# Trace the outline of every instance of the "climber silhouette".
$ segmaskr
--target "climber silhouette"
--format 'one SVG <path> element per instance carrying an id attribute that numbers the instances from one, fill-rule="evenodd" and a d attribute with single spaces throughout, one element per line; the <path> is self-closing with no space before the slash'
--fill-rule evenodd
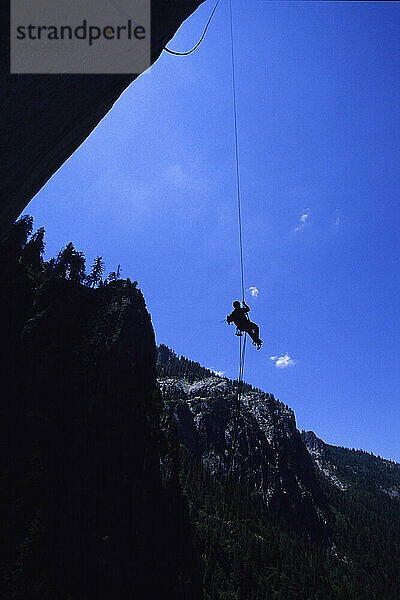
<path id="1" fill-rule="evenodd" d="M 249 306 L 243 300 L 243 306 L 242 308 L 239 301 L 234 301 L 233 304 L 234 309 L 232 313 L 227 316 L 227 321 L 229 325 L 232 321 L 236 325 L 237 329 L 236 331 L 236 335 L 242 335 L 242 332 L 247 332 L 253 341 L 253 345 L 257 346 L 257 349 L 260 349 L 263 342 L 259 337 L 259 326 L 251 321 L 248 316 L 248 313 L 250 310 Z"/>

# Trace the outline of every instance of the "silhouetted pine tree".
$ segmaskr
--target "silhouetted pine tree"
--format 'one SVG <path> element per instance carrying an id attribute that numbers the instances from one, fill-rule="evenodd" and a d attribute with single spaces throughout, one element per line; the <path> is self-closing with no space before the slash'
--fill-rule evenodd
<path id="1" fill-rule="evenodd" d="M 102 257 L 97 257 L 94 262 L 91 273 L 86 277 L 86 283 L 91 287 L 95 287 L 101 285 L 102 281 L 102 275 L 104 271 L 105 265 L 104 261 L 103 261 Z"/>
<path id="2" fill-rule="evenodd" d="M 45 243 L 44 242 L 45 230 L 42 226 L 32 236 L 23 248 L 21 257 L 22 261 L 25 265 L 36 273 L 40 272 L 42 268 L 43 264 L 43 255 Z"/>
<path id="3" fill-rule="evenodd" d="M 65 248 L 60 251 L 55 262 L 53 273 L 58 277 L 68 279 L 77 283 L 83 283 L 85 276 L 85 258 L 82 252 L 76 251 L 71 241 Z"/>
<path id="4" fill-rule="evenodd" d="M 33 228 L 33 218 L 27 215 L 22 217 L 14 223 L 7 235 L 0 241 L 0 256 L 3 260 L 5 262 L 10 259 L 17 260 L 21 257 L 22 251 L 28 240 Z"/>
<path id="5" fill-rule="evenodd" d="M 77 283 L 82 283 L 86 280 L 85 267 L 85 258 L 82 252 L 75 252 L 71 260 L 70 266 L 69 279 Z"/>
<path id="6" fill-rule="evenodd" d="M 120 265 L 118 265 L 117 271 L 110 272 L 106 279 L 105 279 L 104 283 L 114 282 L 119 280 L 120 279 L 121 269 Z"/>

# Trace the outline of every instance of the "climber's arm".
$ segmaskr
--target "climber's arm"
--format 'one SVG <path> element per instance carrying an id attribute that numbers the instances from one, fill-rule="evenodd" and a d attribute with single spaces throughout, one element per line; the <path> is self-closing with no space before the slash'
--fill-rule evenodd
<path id="1" fill-rule="evenodd" d="M 232 321 L 232 314 L 229 314 L 226 318 L 228 324 L 230 324 Z"/>

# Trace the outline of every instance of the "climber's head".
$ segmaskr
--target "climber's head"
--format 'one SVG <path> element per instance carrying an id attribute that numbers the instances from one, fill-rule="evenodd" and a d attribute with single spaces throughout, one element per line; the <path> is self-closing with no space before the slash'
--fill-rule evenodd
<path id="1" fill-rule="evenodd" d="M 234 301 L 233 303 L 233 307 L 236 308 L 240 308 L 240 302 L 238 301 Z"/>

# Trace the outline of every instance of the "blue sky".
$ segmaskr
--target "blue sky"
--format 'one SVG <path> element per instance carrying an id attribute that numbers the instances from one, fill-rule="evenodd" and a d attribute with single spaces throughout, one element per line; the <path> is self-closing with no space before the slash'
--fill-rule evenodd
<path id="1" fill-rule="evenodd" d="M 364 449 L 400 461 L 399 284 L 400 47 L 400 8 L 398 3 L 272 2 L 252 0 L 234 4 L 240 158 L 243 207 L 246 288 L 257 287 L 258 297 L 247 294 L 252 318 L 261 325 L 262 350 L 247 349 L 245 380 L 269 392 L 294 409 L 299 428 L 312 429 L 328 443 Z M 220 322 L 231 309 L 232 300 L 241 298 L 234 165 L 234 150 L 228 1 L 222 0 L 204 42 L 195 54 L 184 58 L 163 54 L 154 66 L 132 84 L 92 134 L 35 197 L 25 211 L 47 230 L 47 256 L 51 256 L 70 240 L 86 254 L 89 265 L 98 254 L 104 257 L 109 271 L 121 264 L 123 275 L 138 280 L 151 314 L 158 342 L 233 378 L 237 378 L 238 344 L 233 327 Z M 181 28 L 169 46 L 185 51 L 196 42 L 214 3 L 207 1 Z"/>

